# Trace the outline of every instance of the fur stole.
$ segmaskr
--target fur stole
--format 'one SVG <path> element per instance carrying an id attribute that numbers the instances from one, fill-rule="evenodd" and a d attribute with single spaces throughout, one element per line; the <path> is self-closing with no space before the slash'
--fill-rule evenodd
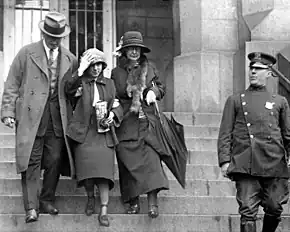
<path id="1" fill-rule="evenodd" d="M 136 63 L 129 72 L 127 82 L 127 86 L 126 90 L 129 97 L 132 97 L 132 103 L 130 109 L 131 113 L 132 112 L 138 113 L 141 106 L 141 100 L 143 100 L 143 91 L 146 87 L 146 79 L 148 68 L 148 64 L 147 60 L 142 60 L 144 61 L 140 64 Z"/>

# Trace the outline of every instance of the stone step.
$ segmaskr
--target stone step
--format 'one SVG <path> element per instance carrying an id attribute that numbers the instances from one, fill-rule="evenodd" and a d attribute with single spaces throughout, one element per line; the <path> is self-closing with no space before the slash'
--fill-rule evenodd
<path id="1" fill-rule="evenodd" d="M 181 112 L 164 112 L 166 116 L 168 116 L 170 120 L 171 114 L 172 114 L 175 120 L 180 123 L 184 125 L 194 125 L 193 122 L 193 113 Z M 15 133 L 15 130 L 5 126 L 4 124 L 0 122 L 0 133 Z"/>
<path id="2" fill-rule="evenodd" d="M 198 165 L 198 164 L 205 165 L 217 165 L 218 163 L 218 159 L 217 152 L 216 150 L 210 151 L 203 151 L 193 150 L 189 150 L 188 161 L 189 164 L 193 164 Z"/>
<path id="3" fill-rule="evenodd" d="M 165 115 L 170 119 L 172 115 L 176 121 L 184 125 L 194 125 L 194 114 L 190 112 L 164 112 Z"/>
<path id="4" fill-rule="evenodd" d="M 210 137 L 217 138 L 219 130 L 219 127 L 215 126 L 197 125 L 198 126 L 188 125 L 184 125 L 184 133 L 185 137 Z M 15 138 L 14 133 L 4 132 L 0 132 L 0 141 L 3 141 L 0 143 L 4 146 L 6 145 L 8 140 L 15 140 Z M 12 143 L 11 141 L 10 143 L 14 145 L 13 141 Z"/>
<path id="5" fill-rule="evenodd" d="M 188 150 L 188 163 L 193 164 L 198 164 L 217 165 L 218 163 L 217 153 L 215 150 L 211 151 L 204 151 L 192 150 Z M 5 162 L 10 161 L 10 162 L 15 160 L 15 149 L 13 148 L 0 148 L 0 162 Z"/>
<path id="6" fill-rule="evenodd" d="M 186 126 L 194 125 L 199 126 L 210 126 L 219 127 L 222 115 L 219 113 L 197 113 L 177 112 L 163 112 L 170 118 L 172 114 L 176 121 Z M 15 130 L 5 126 L 4 124 L 0 122 L 0 133 L 7 133 L 14 134 Z"/>
<path id="7" fill-rule="evenodd" d="M 161 196 L 158 198 L 159 206 L 159 212 L 163 214 L 184 214 L 207 215 L 219 215 L 238 214 L 238 205 L 234 196 L 222 197 L 198 196 L 171 196 Z M 55 204 L 62 214 L 73 214 L 84 213 L 84 209 L 86 204 L 87 198 L 86 196 L 57 196 Z M 0 214 L 19 214 L 24 212 L 22 195 L 2 195 L 0 198 Z M 123 204 L 119 196 L 111 196 L 108 209 L 111 214 L 125 214 L 127 206 Z M 148 209 L 147 204 L 147 196 L 140 196 L 141 213 L 146 214 Z M 284 214 L 289 215 L 289 204 L 284 206 Z M 95 206 L 98 213 L 99 200 L 97 200 Z M 263 209 L 260 206 L 259 213 L 263 213 Z"/>
<path id="8" fill-rule="evenodd" d="M 194 125 L 205 125 L 210 126 L 208 125 L 218 126 L 219 128 L 221 122 L 222 114 L 220 113 L 195 113 L 194 116 Z"/>
<path id="9" fill-rule="evenodd" d="M 225 180 L 227 179 L 222 176 L 219 166 L 209 165 L 199 165 L 187 164 L 186 171 L 186 179 L 189 180 L 201 179 L 206 180 Z M 15 162 L 0 162 L 0 178 L 4 179 L 9 178 L 18 178 L 20 174 L 16 174 L 16 167 Z M 164 165 L 164 169 L 169 179 L 175 179 L 170 170 L 165 166 Z M 116 164 L 115 166 L 115 179 L 119 178 L 118 177 L 118 169 Z"/>
<path id="10" fill-rule="evenodd" d="M 176 180 L 169 180 L 170 191 L 161 191 L 159 196 L 207 196 L 234 196 L 236 192 L 235 189 L 234 183 L 227 180 L 214 181 L 204 180 L 188 180 L 185 189 L 182 188 Z M 18 195 L 22 194 L 21 180 L 19 176 L 19 178 L 4 179 L 0 179 L 0 195 Z M 85 191 L 84 188 L 76 188 L 76 180 L 65 179 L 61 179 L 58 185 L 56 194 L 61 196 L 68 195 L 85 195 Z M 110 192 L 111 196 L 120 196 L 120 190 L 119 181 L 116 179 L 114 188 Z"/>
<path id="11" fill-rule="evenodd" d="M 186 137 L 185 139 L 187 148 L 189 149 L 205 151 L 208 150 L 215 150 L 217 146 L 217 138 L 215 137 L 205 137 L 199 138 L 201 137 L 197 137 L 191 136 L 193 137 Z M 15 146 L 15 136 L 12 134 L 0 134 L 0 148 L 14 148 Z"/>
<path id="12" fill-rule="evenodd" d="M 134 215 L 118 214 L 109 214 L 110 223 L 110 227 L 106 228 L 98 226 L 97 213 L 89 217 L 83 214 L 61 214 L 55 217 L 45 214 L 40 214 L 39 221 L 34 223 L 26 224 L 24 221 L 25 214 L 0 214 L 0 226 L 2 232 L 61 232 L 90 232 L 94 231 L 103 232 L 240 232 L 240 217 L 237 215 L 190 215 L 186 214 L 182 215 L 170 214 L 161 214 L 157 219 L 151 219 L 145 214 Z M 282 217 L 281 223 L 276 231 L 283 232 L 288 232 L 290 229 L 290 216 L 287 215 Z M 257 231 L 262 231 L 262 216 L 258 214 L 257 227 Z"/>
<path id="13" fill-rule="evenodd" d="M 212 151 L 217 149 L 217 138 L 206 137 L 202 138 L 196 137 L 190 137 L 192 138 L 186 137 L 188 138 L 185 138 L 187 149 L 191 150 L 202 151 Z"/>
<path id="14" fill-rule="evenodd" d="M 195 125 L 197 126 L 184 126 L 184 129 L 186 137 L 191 137 L 189 136 L 203 138 L 203 137 L 212 138 L 218 139 L 219 127 L 215 126 L 199 125 Z"/>

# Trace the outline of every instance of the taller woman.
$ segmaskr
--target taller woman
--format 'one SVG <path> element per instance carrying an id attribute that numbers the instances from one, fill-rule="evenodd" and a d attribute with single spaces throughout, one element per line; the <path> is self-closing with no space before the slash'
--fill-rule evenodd
<path id="1" fill-rule="evenodd" d="M 158 216 L 158 208 L 157 195 L 160 190 L 169 190 L 168 180 L 161 165 L 160 159 L 157 153 L 151 147 L 146 144 L 145 139 L 148 132 L 149 123 L 148 118 L 151 118 L 155 111 L 154 104 L 156 100 L 162 99 L 165 93 L 165 88 L 158 79 L 157 71 L 148 61 L 144 53 L 150 52 L 150 49 L 143 44 L 143 39 L 141 33 L 137 31 L 129 31 L 124 34 L 122 45 L 119 50 L 121 54 L 119 66 L 112 70 L 112 78 L 115 83 L 117 94 L 124 112 L 124 117 L 120 126 L 116 131 L 119 142 L 116 152 L 119 170 L 120 187 L 122 198 L 125 203 L 130 203 L 126 213 L 133 214 L 138 214 L 140 209 L 139 195 L 147 193 L 148 203 L 148 213 L 149 217 L 154 218 Z"/>

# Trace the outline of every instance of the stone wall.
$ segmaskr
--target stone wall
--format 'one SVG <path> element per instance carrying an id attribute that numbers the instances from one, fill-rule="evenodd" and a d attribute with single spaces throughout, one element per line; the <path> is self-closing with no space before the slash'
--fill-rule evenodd
<path id="1" fill-rule="evenodd" d="M 221 112 L 227 97 L 234 92 L 244 88 L 244 82 L 241 86 L 241 81 L 244 77 L 244 65 L 245 41 L 250 39 L 249 32 L 241 14 L 241 5 L 239 0 L 223 0 L 219 1 L 205 0 L 179 0 L 180 34 L 180 55 L 176 56 L 174 60 L 174 111 L 189 112 Z"/>
<path id="2" fill-rule="evenodd" d="M 246 48 L 247 52 L 259 51 L 264 52 L 277 56 L 278 53 L 290 53 L 290 26 L 290 1 L 286 0 L 242 0 L 243 8 L 243 16 L 250 30 L 251 36 L 251 42 L 246 43 Z M 269 78 L 268 83 L 268 88 L 273 92 L 278 92 L 278 78 Z M 248 70 L 248 60 L 245 67 L 246 73 Z M 245 82 L 248 86 L 248 79 L 249 78 L 245 77 Z M 279 64 L 276 65 L 279 67 Z"/>

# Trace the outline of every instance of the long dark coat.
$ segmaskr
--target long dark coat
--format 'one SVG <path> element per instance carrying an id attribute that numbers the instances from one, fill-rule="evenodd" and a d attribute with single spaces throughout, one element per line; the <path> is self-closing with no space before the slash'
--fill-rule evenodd
<path id="1" fill-rule="evenodd" d="M 27 168 L 32 148 L 44 109 L 46 103 L 48 99 L 50 90 L 49 77 L 47 66 L 47 58 L 43 44 L 43 40 L 23 47 L 18 53 L 14 59 L 9 72 L 7 79 L 5 83 L 1 109 L 1 121 L 6 117 L 11 117 L 16 118 L 16 164 L 18 173 L 25 171 Z M 78 65 L 76 57 L 66 49 L 60 46 L 60 69 L 58 87 L 58 93 L 63 130 L 66 131 L 68 118 L 72 116 L 72 108 L 64 92 L 64 83 L 71 78 Z M 63 174 L 74 176 L 74 167 L 68 140 L 65 136 L 65 140 L 70 168 L 70 173 Z"/>
<path id="2" fill-rule="evenodd" d="M 268 92 L 265 87 L 261 88 L 257 88 L 249 87 L 246 91 L 229 97 L 226 102 L 224 109 L 218 139 L 218 157 L 220 166 L 226 162 L 231 162 L 228 171 L 229 176 L 239 173 L 249 174 L 254 176 L 269 177 L 284 177 L 288 178 L 288 173 L 287 162 L 290 152 L 290 112 L 288 103 L 286 99 L 279 95 L 274 95 Z"/>
<path id="3" fill-rule="evenodd" d="M 123 201 L 127 202 L 131 199 L 142 194 L 152 191 L 169 190 L 169 185 L 168 180 L 161 165 L 160 159 L 155 150 L 146 143 L 144 138 L 146 138 L 148 132 L 147 121 L 138 119 L 138 114 L 128 111 L 132 103 L 132 98 L 129 97 L 127 93 L 127 80 L 129 77 L 129 73 L 127 70 L 126 62 L 124 64 L 112 70 L 112 79 L 114 80 L 117 94 L 124 111 L 124 115 L 123 120 L 119 128 L 116 129 L 117 136 L 120 142 L 116 150 L 116 154 L 118 162 L 120 183 L 120 189 Z M 143 91 L 143 98 L 144 100 L 149 90 L 154 91 L 158 101 L 165 95 L 165 89 L 161 82 L 159 81 L 157 72 L 152 65 L 148 62 L 148 69 L 146 77 L 146 87 Z M 150 124 L 156 124 L 155 120 L 159 120 L 156 116 L 154 105 L 147 105 L 145 101 L 141 100 L 142 109 Z M 146 58 L 144 62 L 147 62 Z"/>

